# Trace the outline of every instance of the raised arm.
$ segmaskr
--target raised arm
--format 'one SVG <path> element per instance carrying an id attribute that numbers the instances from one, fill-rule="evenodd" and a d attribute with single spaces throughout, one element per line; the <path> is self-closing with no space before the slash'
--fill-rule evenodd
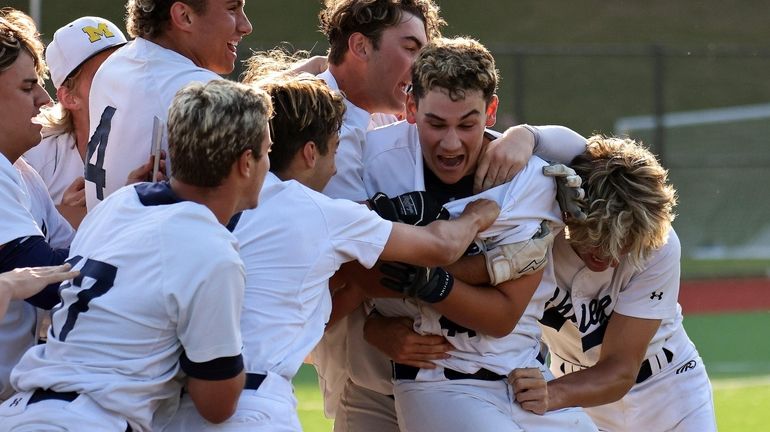
<path id="1" fill-rule="evenodd" d="M 473 241 L 479 231 L 483 231 L 493 223 L 499 213 L 499 207 L 495 202 L 488 200 L 477 200 L 467 205 L 464 211 L 458 218 L 451 220 L 437 220 L 426 226 L 419 227 L 398 223 L 394 223 L 391 234 L 380 257 L 384 261 L 400 261 L 423 266 L 440 266 L 452 263 L 459 259 Z"/>
<path id="2" fill-rule="evenodd" d="M 561 126 L 540 126 L 518 125 L 508 129 L 502 134 L 488 132 L 485 136 L 485 146 L 476 171 L 473 190 L 477 193 L 509 181 L 522 169 L 533 154 L 551 162 L 568 164 L 576 156 L 585 150 L 585 138 L 568 128 Z"/>

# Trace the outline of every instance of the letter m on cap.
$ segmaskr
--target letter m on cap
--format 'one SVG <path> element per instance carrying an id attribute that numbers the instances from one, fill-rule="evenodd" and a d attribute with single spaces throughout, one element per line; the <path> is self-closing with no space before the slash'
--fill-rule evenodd
<path id="1" fill-rule="evenodd" d="M 99 23 L 98 27 L 88 26 L 82 27 L 82 31 L 87 34 L 91 43 L 99 41 L 102 37 L 109 38 L 114 37 L 114 34 L 111 32 L 106 23 Z"/>

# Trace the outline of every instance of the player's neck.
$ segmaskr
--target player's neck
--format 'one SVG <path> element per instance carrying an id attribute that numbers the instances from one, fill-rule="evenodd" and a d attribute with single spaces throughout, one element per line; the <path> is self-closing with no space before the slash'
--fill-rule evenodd
<path id="1" fill-rule="evenodd" d="M 198 66 L 200 66 L 194 55 L 193 56 L 192 51 L 180 36 L 172 32 L 166 32 L 154 38 L 147 38 L 147 40 L 166 49 L 173 51 L 189 59 Z"/>
<path id="2" fill-rule="evenodd" d="M 73 112 L 74 135 L 77 149 L 82 159 L 85 160 L 87 147 L 89 138 L 89 120 L 87 111 L 85 114 L 81 112 L 77 113 Z"/>
<path id="3" fill-rule="evenodd" d="M 378 112 L 376 105 L 369 95 L 364 81 L 365 79 L 363 74 L 356 70 L 355 66 L 344 63 L 340 65 L 329 65 L 329 69 L 334 78 L 337 83 L 339 89 L 345 96 L 348 101 L 371 114 Z"/>
<path id="4" fill-rule="evenodd" d="M 213 187 L 203 187 L 187 184 L 172 177 L 170 183 L 172 191 L 183 200 L 197 203 L 205 206 L 210 209 L 217 219 L 223 225 L 227 225 L 233 215 L 243 209 L 237 209 L 237 200 L 231 192 L 232 188 L 223 186 Z"/>

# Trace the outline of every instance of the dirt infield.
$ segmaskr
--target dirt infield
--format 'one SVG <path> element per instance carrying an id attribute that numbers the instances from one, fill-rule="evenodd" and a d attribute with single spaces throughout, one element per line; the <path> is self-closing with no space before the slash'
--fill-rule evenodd
<path id="1" fill-rule="evenodd" d="M 682 281 L 679 297 L 679 301 L 685 314 L 718 313 L 770 310 L 770 278 L 761 278 L 759 279 L 722 279 L 700 280 L 688 280 Z"/>

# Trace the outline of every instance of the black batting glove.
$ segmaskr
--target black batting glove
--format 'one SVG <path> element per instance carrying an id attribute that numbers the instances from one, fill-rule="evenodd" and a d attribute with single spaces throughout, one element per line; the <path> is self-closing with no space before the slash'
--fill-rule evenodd
<path id="1" fill-rule="evenodd" d="M 398 196 L 394 198 L 390 198 L 383 193 L 379 192 L 368 201 L 372 209 L 385 219 L 404 223 L 417 226 L 424 226 L 436 220 L 448 220 L 450 216 L 448 211 L 426 192 L 422 191 L 413 191 Z"/>
<path id="2" fill-rule="evenodd" d="M 452 290 L 454 282 L 453 276 L 440 267 L 434 268 L 420 267 L 398 262 L 388 262 L 381 265 L 380 269 L 383 275 L 379 282 L 387 288 L 405 295 L 409 297 L 413 297 L 429 303 L 436 303 L 446 298 Z"/>

